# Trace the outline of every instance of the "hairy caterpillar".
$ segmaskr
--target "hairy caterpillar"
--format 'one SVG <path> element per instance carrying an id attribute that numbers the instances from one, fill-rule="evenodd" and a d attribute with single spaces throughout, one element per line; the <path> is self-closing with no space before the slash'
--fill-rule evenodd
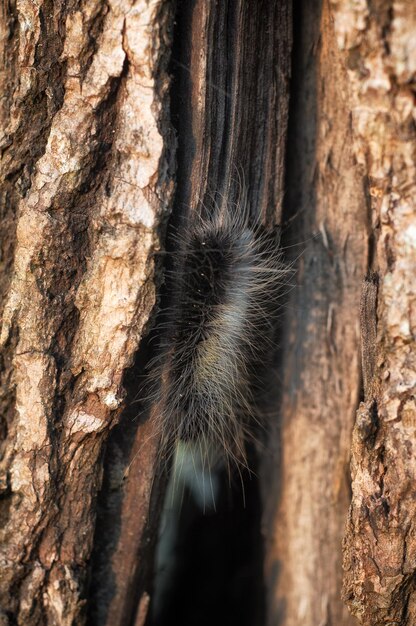
<path id="1" fill-rule="evenodd" d="M 152 396 L 158 406 L 154 414 L 161 437 L 161 450 L 168 459 L 179 441 L 198 447 L 198 455 L 210 468 L 219 459 L 246 465 L 245 441 L 252 436 L 252 424 L 255 419 L 254 392 L 261 370 L 268 361 L 278 301 L 287 280 L 288 269 L 283 262 L 278 233 L 267 231 L 260 222 L 251 220 L 244 202 L 220 212 L 216 207 L 193 218 L 194 222 L 186 227 L 183 234 L 176 237 L 177 248 L 167 278 L 169 305 L 157 330 L 161 335 L 159 354 L 152 364 L 152 378 L 159 383 Z"/>

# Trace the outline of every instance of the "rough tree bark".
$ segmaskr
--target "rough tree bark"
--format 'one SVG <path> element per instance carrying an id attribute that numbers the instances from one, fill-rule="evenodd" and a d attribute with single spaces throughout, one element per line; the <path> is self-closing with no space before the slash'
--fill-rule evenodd
<path id="1" fill-rule="evenodd" d="M 361 301 L 365 399 L 357 412 L 352 449 L 352 500 L 344 544 L 344 596 L 353 614 L 365 625 L 416 623 L 415 581 L 415 471 L 414 436 L 415 342 L 414 316 L 415 288 L 415 132 L 416 6 L 410 2 L 333 1 L 321 3 L 297 2 L 293 88 L 289 142 L 288 208 L 305 213 L 298 230 L 306 238 L 314 228 L 322 234 L 305 251 L 300 263 L 299 284 L 292 297 L 296 313 L 283 334 L 283 361 L 284 376 L 280 439 L 280 470 L 274 474 L 282 492 L 277 503 L 270 502 L 266 528 L 271 529 L 266 565 L 271 586 L 269 617 L 272 624 L 354 624 L 340 604 L 341 578 L 341 539 L 349 498 L 347 467 L 354 416 L 360 396 L 359 331 L 360 287 L 362 272 L 377 270 L 379 277 L 378 308 L 368 311 L 375 299 L 376 277 L 368 278 Z M 266 481 L 267 492 L 278 491 Z"/>
<path id="2" fill-rule="evenodd" d="M 415 83 L 416 75 L 416 4 L 394 0 L 392 2 L 358 3 L 353 8 L 344 2 L 332 2 L 336 37 L 348 70 L 350 102 L 354 140 L 354 152 L 358 167 L 365 174 L 369 206 L 369 232 L 373 241 L 371 267 L 378 272 L 378 306 L 368 306 L 368 289 L 375 291 L 377 287 L 366 287 L 363 300 L 363 334 L 366 340 L 363 344 L 365 396 L 357 415 L 352 448 L 352 501 L 344 545 L 345 568 L 344 595 L 353 613 L 367 626 L 400 624 L 406 626 L 416 623 L 416 452 L 415 448 L 416 418 L 415 394 L 416 382 L 416 280 L 416 131 Z"/>
<path id="3" fill-rule="evenodd" d="M 133 357 L 155 299 L 152 250 L 159 248 L 157 224 L 169 205 L 172 192 L 171 161 L 172 140 L 167 95 L 166 53 L 170 51 L 172 3 L 160 1 L 58 2 L 42 1 L 36 3 L 23 1 L 2 4 L 4 71 L 2 75 L 2 332 L 2 433 L 7 436 L 1 462 L 2 513 L 1 548 L 1 623 L 66 625 L 83 623 L 86 569 L 93 540 L 96 495 L 101 481 L 101 454 L 107 434 L 117 418 L 123 397 L 122 378 Z M 152 467 L 151 451 L 142 457 L 143 472 Z M 141 496 L 146 503 L 148 489 Z"/>
<path id="4" fill-rule="evenodd" d="M 199 206 L 236 201 L 243 176 L 251 209 L 270 227 L 280 222 L 283 208 L 284 240 L 299 257 L 296 288 L 291 292 L 282 327 L 278 362 L 279 396 L 270 407 L 271 430 L 259 475 L 263 497 L 268 623 L 284 626 L 351 625 L 358 623 L 341 602 L 342 570 L 341 540 L 348 517 L 344 548 L 344 595 L 353 614 L 366 625 L 416 623 L 415 578 L 415 404 L 415 225 L 415 53 L 416 6 L 404 0 L 296 0 L 288 148 L 286 152 L 291 44 L 291 1 L 200 0 L 94 0 L 8 0 L 2 8 L 1 204 L 0 308 L 1 314 L 0 403 L 2 450 L 0 461 L 0 625 L 144 625 L 151 595 L 152 554 L 163 484 L 151 499 L 157 443 L 145 414 L 133 404 L 146 355 L 137 350 L 155 315 L 161 263 L 157 261 L 171 205 L 176 221 Z M 364 304 L 365 398 L 361 406 L 360 297 Z M 379 274 L 377 313 L 368 306 L 375 297 L 374 277 L 361 298 L 362 279 L 370 268 Z M 352 505 L 349 470 L 352 437 Z"/>

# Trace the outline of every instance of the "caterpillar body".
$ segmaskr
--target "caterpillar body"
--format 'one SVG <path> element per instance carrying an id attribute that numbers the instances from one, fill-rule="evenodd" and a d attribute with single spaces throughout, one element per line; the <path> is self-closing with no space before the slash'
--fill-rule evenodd
<path id="1" fill-rule="evenodd" d="M 152 366 L 154 380 L 158 380 L 155 417 L 161 437 L 161 447 L 164 457 L 170 457 L 178 442 L 198 447 L 200 456 L 211 468 L 218 458 L 228 463 L 246 464 L 246 440 L 252 436 L 252 424 L 256 418 L 254 392 L 260 373 L 268 361 L 275 327 L 275 315 L 283 287 L 287 282 L 288 270 L 283 261 L 278 233 L 267 231 L 260 222 L 251 220 L 247 208 L 240 203 L 224 211 L 214 210 L 193 217 L 194 222 L 184 229 L 184 233 L 176 237 L 177 248 L 167 278 L 169 304 L 158 330 L 161 335 L 160 350 Z"/>
<path id="2" fill-rule="evenodd" d="M 203 215 L 194 214 L 192 224 L 184 226 L 182 235 L 175 237 L 176 246 L 170 269 L 166 273 L 168 303 L 156 332 L 161 337 L 159 353 L 151 365 L 153 415 L 161 440 L 161 460 L 172 461 L 172 470 L 165 499 L 156 555 L 155 585 L 152 612 L 156 623 L 168 601 L 180 552 L 178 541 L 183 497 L 186 491 L 202 512 L 215 508 L 221 482 L 220 475 L 225 466 L 230 477 L 233 466 L 247 466 L 246 441 L 254 438 L 254 426 L 257 421 L 256 393 L 271 355 L 277 310 L 289 270 L 284 263 L 278 233 L 267 231 L 258 221 L 252 222 L 244 202 L 220 212 L 214 205 L 212 212 L 206 210 Z"/>

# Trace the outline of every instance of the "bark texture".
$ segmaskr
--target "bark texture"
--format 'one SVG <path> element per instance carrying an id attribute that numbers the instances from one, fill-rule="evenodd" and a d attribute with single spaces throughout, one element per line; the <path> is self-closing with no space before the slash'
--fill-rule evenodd
<path id="1" fill-rule="evenodd" d="M 158 443 L 143 407 L 134 404 L 147 355 L 143 339 L 155 315 L 161 263 L 157 261 L 171 204 L 176 227 L 211 205 L 237 202 L 244 184 L 251 212 L 271 228 L 283 221 L 283 242 L 298 260 L 297 285 L 289 297 L 282 327 L 275 388 L 266 411 L 272 424 L 259 474 L 264 504 L 263 529 L 266 545 L 267 623 L 283 626 L 353 626 L 358 620 L 367 626 L 416 624 L 415 570 L 416 566 L 415 350 L 416 196 L 415 136 L 416 4 L 403 0 L 296 0 L 291 111 L 287 136 L 292 36 L 291 1 L 181 0 L 177 6 L 170 0 L 8 0 L 1 9 L 2 54 L 0 252 L 1 355 L 0 360 L 0 625 L 61 626 L 144 626 L 151 601 L 152 554 L 163 487 L 154 471 Z M 342 604 L 342 538 L 350 504 L 344 547 L 344 596 L 354 616 Z M 352 437 L 352 504 L 349 467 Z M 360 355 L 360 301 L 363 374 Z"/>
<path id="2" fill-rule="evenodd" d="M 2 75 L 2 229 L 2 398 L 2 432 L 7 438 L 1 461 L 1 600 L 3 624 L 83 624 L 86 567 L 92 548 L 96 494 L 101 482 L 101 455 L 108 432 L 117 419 L 123 398 L 123 372 L 130 364 L 155 300 L 153 250 L 159 246 L 157 224 L 170 203 L 171 191 L 169 126 L 165 56 L 169 50 L 170 4 L 162 1 L 27 2 L 23 0 L 2 5 L 4 71 Z M 142 462 L 152 466 L 151 455 Z"/>
<path id="3" fill-rule="evenodd" d="M 271 439 L 274 455 L 266 462 L 263 478 L 265 507 L 266 559 L 266 579 L 268 583 L 268 624 L 295 626 L 352 625 L 356 623 L 341 600 L 342 572 L 342 536 L 350 499 L 348 468 L 351 434 L 360 392 L 359 315 L 361 280 L 367 267 L 366 197 L 362 178 L 355 165 L 348 99 L 348 77 L 337 45 L 330 9 L 327 2 L 296 2 L 295 7 L 293 73 L 289 131 L 286 218 L 291 220 L 292 233 L 285 236 L 294 257 L 299 256 L 296 286 L 287 304 L 281 339 L 282 394 L 279 419 Z"/>
<path id="4" fill-rule="evenodd" d="M 126 386 L 131 401 L 137 392 L 136 374 L 142 373 L 141 359 L 125 378 L 155 302 L 153 251 L 159 247 L 159 227 L 172 195 L 172 154 L 176 145 L 171 132 L 166 68 L 171 48 L 172 2 L 23 2 L 7 4 L 2 15 L 5 59 L 2 150 L 4 230 L 2 262 L 3 432 L 7 439 L 2 460 L 2 564 L 1 597 L 4 623 L 82 625 L 88 608 L 90 624 L 144 624 L 149 604 L 148 578 L 157 512 L 150 499 L 157 445 L 147 420 L 135 420 L 135 409 L 126 412 L 109 440 L 98 524 L 94 538 L 96 500 L 101 481 L 104 444 L 119 415 Z M 172 68 L 176 67 L 177 85 L 174 113 L 180 137 L 178 178 L 177 217 L 211 202 L 234 202 L 244 180 L 252 210 L 271 226 L 279 222 L 283 193 L 284 153 L 287 121 L 291 38 L 290 3 L 190 2 L 180 3 L 182 41 L 175 44 Z M 86 591 L 86 567 L 94 542 L 91 596 Z"/>
<path id="5" fill-rule="evenodd" d="M 226 204 L 237 200 L 243 184 L 248 194 L 247 201 L 253 216 L 259 216 L 270 225 L 279 224 L 284 192 L 284 168 L 288 111 L 291 43 L 291 2 L 270 3 L 264 0 L 252 4 L 243 0 L 208 3 L 201 0 L 187 0 L 180 4 L 178 16 L 179 26 L 172 64 L 176 70 L 174 114 L 179 135 L 178 156 L 178 192 L 176 198 L 178 214 L 189 213 L 213 202 Z"/>
<path id="6" fill-rule="evenodd" d="M 355 156 L 359 168 L 367 177 L 366 184 L 370 207 L 368 228 L 374 243 L 372 267 L 379 274 L 377 307 L 368 307 L 363 322 L 364 329 L 363 364 L 366 379 L 365 398 L 358 411 L 352 446 L 352 501 L 344 545 L 344 595 L 353 613 L 367 626 L 400 624 L 409 626 L 416 623 L 415 573 L 416 569 L 416 454 L 415 445 L 416 411 L 415 401 L 416 369 L 415 337 L 416 333 L 416 232 L 415 219 L 416 175 L 415 88 L 416 66 L 416 4 L 394 0 L 390 2 L 366 3 L 332 2 L 336 37 L 348 68 Z M 375 340 L 371 340 L 369 325 L 376 325 Z M 363 304 L 368 301 L 366 285 L 363 294 Z"/>

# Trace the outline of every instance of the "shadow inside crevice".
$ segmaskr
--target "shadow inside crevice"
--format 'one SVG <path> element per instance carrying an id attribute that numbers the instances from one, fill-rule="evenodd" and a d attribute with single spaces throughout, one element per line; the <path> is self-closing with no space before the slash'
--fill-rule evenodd
<path id="1" fill-rule="evenodd" d="M 132 459 L 132 452 L 136 441 L 138 428 L 149 418 L 149 408 L 145 406 L 145 402 L 138 400 L 138 391 L 143 384 L 144 374 L 151 352 L 148 338 L 141 342 L 141 347 L 137 354 L 133 367 L 126 371 L 123 383 L 127 393 L 124 410 L 117 425 L 111 431 L 103 453 L 103 477 L 101 489 L 97 498 L 97 513 L 92 555 L 90 560 L 88 602 L 88 617 L 87 622 L 89 626 L 108 624 L 108 611 L 117 590 L 117 581 L 112 565 L 112 557 L 116 550 L 121 539 L 123 502 L 125 497 L 125 477 Z M 150 566 L 147 571 L 142 573 L 142 577 L 151 578 Z M 147 526 L 152 525 L 157 529 L 157 521 L 149 520 Z M 140 558 L 140 563 L 146 563 L 146 559 Z M 143 535 L 147 537 L 150 533 L 145 531 Z"/>
<path id="2" fill-rule="evenodd" d="M 176 538 L 171 548 L 174 562 L 170 566 L 168 590 L 163 594 L 163 605 L 155 606 L 154 599 L 159 594 L 156 589 L 145 626 L 187 626 L 215 624 L 219 626 L 256 626 L 264 623 L 263 543 L 261 531 L 262 512 L 259 480 L 257 476 L 259 458 L 254 446 L 249 451 L 249 465 L 252 471 L 242 471 L 241 480 L 236 467 L 231 480 L 226 470 L 215 470 L 219 485 L 215 500 L 215 509 L 202 510 L 185 486 L 182 508 L 178 513 Z M 216 31 L 223 33 L 213 49 L 213 56 L 208 59 L 205 79 L 209 106 L 204 117 L 195 112 L 199 105 L 195 98 L 192 70 L 199 64 L 192 35 L 195 24 L 201 17 L 202 4 L 196 0 L 185 0 L 178 4 L 172 52 L 171 71 L 172 75 L 171 98 L 172 120 L 177 132 L 177 184 L 174 207 L 169 232 L 180 235 L 188 219 L 192 220 L 194 212 L 203 214 L 225 198 L 233 202 L 240 189 L 229 189 L 227 177 L 236 178 L 235 160 L 241 160 L 243 172 L 251 164 L 241 155 L 231 155 L 231 133 L 242 133 L 240 126 L 234 127 L 234 114 L 231 105 L 231 88 L 237 77 L 237 68 L 232 65 L 235 55 L 238 3 L 222 3 L 210 13 L 208 37 L 213 37 Z M 175 251 L 175 236 L 167 238 L 167 251 Z M 249 89 L 254 93 L 260 80 L 257 75 Z M 203 146 L 197 145 L 196 137 L 207 137 Z M 203 181 L 195 179 L 196 172 L 205 177 Z M 153 584 L 158 585 L 157 573 Z M 200 169 L 194 167 L 196 162 L 200 164 Z M 207 127 L 194 126 L 206 123 Z"/>
<path id="3" fill-rule="evenodd" d="M 255 450 L 251 448 L 249 462 L 253 471 L 244 470 L 230 479 L 225 468 L 216 476 L 219 486 L 215 501 L 215 507 L 205 511 L 195 501 L 189 491 L 185 490 L 179 519 L 177 536 L 173 547 L 174 563 L 170 568 L 170 585 L 163 597 L 163 605 L 153 608 L 146 626 L 195 626 L 212 626 L 254 626 L 264 624 L 263 545 L 260 529 L 261 519 L 261 508 L 258 479 L 255 473 L 257 463 Z"/>

